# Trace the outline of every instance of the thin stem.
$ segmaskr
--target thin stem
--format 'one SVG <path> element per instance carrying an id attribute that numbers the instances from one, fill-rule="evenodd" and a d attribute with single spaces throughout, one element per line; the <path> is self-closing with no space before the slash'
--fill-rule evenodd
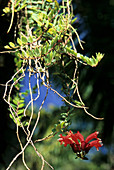
<path id="1" fill-rule="evenodd" d="M 42 165 L 41 170 L 43 170 L 44 166 L 44 162 L 52 169 L 54 169 L 43 157 L 38 151 L 35 146 L 33 142 L 31 142 L 31 144 L 33 147 L 36 153 L 40 158 L 41 156 L 42 161 L 43 161 Z"/>
<path id="2" fill-rule="evenodd" d="M 28 139 L 27 143 L 26 144 L 23 148 L 13 159 L 10 163 L 7 169 L 5 170 L 9 170 L 12 165 L 15 161 L 24 151 L 31 141 L 31 139 L 33 135 L 37 125 L 40 117 L 40 113 L 44 103 L 47 97 L 48 91 L 48 87 L 47 89 L 46 95 L 44 99 L 45 100 L 43 100 L 38 112 L 37 118 L 34 126 L 31 133 L 29 138 Z"/>
<path id="3" fill-rule="evenodd" d="M 19 142 L 21 149 L 22 151 L 23 149 L 23 146 L 19 136 L 19 128 L 17 124 L 17 130 L 16 135 L 17 133 L 17 138 Z M 25 167 L 29 170 L 30 170 L 27 165 L 24 158 L 24 151 L 23 151 L 22 156 L 22 160 Z"/>
<path id="4" fill-rule="evenodd" d="M 27 128 L 28 134 L 29 132 L 28 138 L 30 134 L 29 128 L 33 117 L 33 97 L 32 93 L 31 80 L 31 71 L 29 71 L 29 85 L 30 96 L 31 100 L 30 99 L 31 103 L 31 114 Z M 31 69 L 31 60 L 29 60 L 29 70 Z"/>
<path id="5" fill-rule="evenodd" d="M 43 83 L 45 87 L 47 87 L 55 93 L 60 97 L 67 103 L 72 106 L 76 108 L 85 108 L 85 106 L 78 106 L 71 103 L 59 93 L 55 90 L 49 86 L 49 87 L 44 83 Z"/>

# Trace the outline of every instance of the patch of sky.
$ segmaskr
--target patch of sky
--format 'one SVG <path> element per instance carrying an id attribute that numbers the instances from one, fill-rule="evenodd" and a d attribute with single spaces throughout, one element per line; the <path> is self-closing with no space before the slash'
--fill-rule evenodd
<path id="1" fill-rule="evenodd" d="M 100 148 L 100 150 L 105 156 L 107 154 L 109 150 L 108 149 L 107 147 L 103 146 Z"/>
<path id="2" fill-rule="evenodd" d="M 60 4 L 62 1 L 63 0 L 58 0 L 56 1 Z"/>
<path id="3" fill-rule="evenodd" d="M 48 90 L 48 94 L 44 104 L 44 108 L 47 109 L 51 108 L 50 107 L 50 105 L 57 107 L 61 107 L 59 106 L 63 105 L 63 102 L 61 98 L 55 93 L 49 89 Z M 35 103 L 34 104 L 35 108 L 39 108 L 41 104 L 45 97 L 47 90 L 47 88 L 43 85 L 41 84 L 41 80 L 39 77 L 39 96 L 37 100 L 33 102 Z M 29 90 L 29 77 L 28 72 L 26 72 L 25 77 L 21 83 L 23 85 L 20 90 L 20 92 L 26 92 L 24 91 Z M 34 76 L 31 76 L 30 83 L 31 81 L 31 86 L 32 88 L 35 87 L 36 83 L 37 80 L 36 75 L 32 75 Z M 33 95 L 33 99 L 35 99 L 37 97 L 38 93 L 38 91 L 37 87 L 34 91 Z M 30 95 L 29 93 L 25 98 L 25 102 L 26 104 L 31 100 Z M 60 89 L 58 88 L 55 90 L 60 91 Z"/>

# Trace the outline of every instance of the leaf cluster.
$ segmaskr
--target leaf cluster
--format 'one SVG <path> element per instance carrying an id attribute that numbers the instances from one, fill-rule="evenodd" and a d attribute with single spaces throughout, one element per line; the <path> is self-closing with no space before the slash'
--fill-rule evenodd
<path id="1" fill-rule="evenodd" d="M 16 118 L 13 117 L 11 113 L 10 112 L 10 117 L 14 122 L 15 123 L 19 126 L 21 127 L 23 124 L 23 126 L 27 126 L 28 124 L 28 122 L 27 121 L 23 121 L 24 114 L 23 116 L 25 104 L 24 102 L 25 102 L 23 97 L 21 96 L 17 97 L 16 95 L 12 101 L 11 106 L 12 106 L 13 114 Z"/>

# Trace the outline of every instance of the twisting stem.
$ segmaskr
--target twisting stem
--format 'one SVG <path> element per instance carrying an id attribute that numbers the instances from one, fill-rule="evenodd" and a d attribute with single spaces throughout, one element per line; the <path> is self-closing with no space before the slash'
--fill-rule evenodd
<path id="1" fill-rule="evenodd" d="M 29 71 L 29 84 L 30 97 L 31 99 L 30 98 L 31 104 L 31 113 L 29 121 L 27 128 L 28 134 L 28 138 L 30 134 L 29 128 L 32 120 L 33 114 L 33 97 L 32 93 L 31 80 L 31 71 Z M 29 70 L 31 69 L 31 60 L 29 60 Z"/>
<path id="2" fill-rule="evenodd" d="M 42 158 L 43 162 L 41 170 L 43 170 L 44 166 L 44 162 L 52 169 L 54 169 L 43 157 L 38 151 L 35 146 L 33 142 L 31 142 L 31 144 L 33 147 L 37 155 Z"/>
<path id="3" fill-rule="evenodd" d="M 66 75 L 76 86 L 76 88 L 77 94 L 81 103 L 83 103 L 83 102 L 80 95 L 78 87 L 78 76 L 77 78 L 77 82 L 76 82 L 67 75 Z M 99 120 L 103 120 L 105 118 L 98 118 L 89 113 L 86 109 L 86 107 L 83 107 L 83 108 L 85 112 L 86 113 L 93 118 Z"/>
<path id="4" fill-rule="evenodd" d="M 18 133 L 19 129 L 18 124 L 17 126 L 17 130 L 16 135 L 17 133 L 17 138 L 19 142 L 21 149 L 22 151 L 23 149 L 23 145 L 22 145 L 19 135 L 19 131 Z M 24 151 L 23 151 L 22 156 L 22 160 L 25 167 L 29 170 L 30 170 L 27 165 L 24 158 Z"/>
<path id="5" fill-rule="evenodd" d="M 31 139 L 33 135 L 37 125 L 40 117 L 40 113 L 44 103 L 47 97 L 48 91 L 48 87 L 47 89 L 46 95 L 44 99 L 45 100 L 43 100 L 38 112 L 37 118 L 34 126 L 31 133 L 29 138 L 28 139 L 27 143 L 26 144 L 23 148 L 13 159 L 10 163 L 7 169 L 5 170 L 9 170 L 12 165 L 15 161 L 24 151 L 31 141 Z M 42 156 L 40 154 L 39 157 L 41 157 L 41 158 L 44 163 L 44 160 Z"/>
<path id="6" fill-rule="evenodd" d="M 49 88 L 44 82 L 44 86 L 47 87 L 55 93 L 60 97 L 67 103 L 72 106 L 76 108 L 85 108 L 85 106 L 78 106 L 71 103 L 64 97 L 59 93 L 55 90 L 49 86 Z"/>

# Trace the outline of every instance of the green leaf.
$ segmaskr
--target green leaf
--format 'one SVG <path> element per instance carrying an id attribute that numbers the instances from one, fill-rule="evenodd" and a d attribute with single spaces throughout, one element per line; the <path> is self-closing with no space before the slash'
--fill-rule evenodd
<path id="1" fill-rule="evenodd" d="M 28 39 L 29 44 L 30 43 L 33 43 L 33 37 L 31 35 Z"/>
<path id="2" fill-rule="evenodd" d="M 94 64 L 97 64 L 98 63 L 98 59 L 96 57 L 96 60 L 94 56 L 92 56 L 92 57 Z"/>
<path id="3" fill-rule="evenodd" d="M 63 120 L 61 123 L 61 128 L 63 128 L 65 124 L 65 122 Z"/>
<path id="4" fill-rule="evenodd" d="M 100 53 L 96 53 L 96 56 L 99 62 L 101 61 L 101 60 L 104 56 L 104 54 L 103 54 L 99 52 Z"/>
<path id="5" fill-rule="evenodd" d="M 58 35 L 56 35 L 56 36 L 51 42 L 51 47 L 53 47 L 53 45 L 57 42 L 58 38 Z"/>
<path id="6" fill-rule="evenodd" d="M 70 89 L 71 90 L 75 88 L 76 87 L 75 83 Z"/>
<path id="7" fill-rule="evenodd" d="M 29 90 L 24 91 L 26 92 L 22 92 L 23 95 L 27 96 L 29 94 Z"/>
<path id="8" fill-rule="evenodd" d="M 15 8 L 18 6 L 21 1 L 22 0 L 17 0 L 19 1 L 15 2 Z"/>
<path id="9" fill-rule="evenodd" d="M 17 106 L 11 103 L 10 105 L 14 108 L 17 108 Z"/>
<path id="10" fill-rule="evenodd" d="M 19 103 L 24 103 L 24 99 L 20 99 L 22 100 L 19 100 Z"/>
<path id="11" fill-rule="evenodd" d="M 15 48 L 15 44 L 13 42 L 9 42 L 10 47 Z"/>
<path id="12" fill-rule="evenodd" d="M 39 22 L 39 17 L 41 17 L 37 14 L 33 14 L 32 17 L 32 19 L 38 23 L 38 26 L 42 26 L 43 24 L 40 20 Z"/>
<path id="13" fill-rule="evenodd" d="M 52 3 L 54 1 L 52 0 L 45 0 L 48 2 Z"/>
<path id="14" fill-rule="evenodd" d="M 70 61 L 66 63 L 65 67 L 67 67 L 72 61 L 71 59 Z"/>
<path id="15" fill-rule="evenodd" d="M 65 125 L 65 126 L 69 126 L 71 124 L 66 122 Z"/>
<path id="16" fill-rule="evenodd" d="M 50 28 L 48 31 L 49 35 L 50 33 L 51 35 L 56 34 L 56 32 L 55 28 Z"/>
<path id="17" fill-rule="evenodd" d="M 9 114 L 10 118 L 13 119 L 13 118 L 12 114 Z"/>
<path id="18" fill-rule="evenodd" d="M 51 63 L 53 56 L 53 52 L 51 51 L 48 59 L 49 63 Z"/>
<path id="19" fill-rule="evenodd" d="M 20 7 L 20 5 L 15 11 L 15 12 L 20 11 L 28 5 L 24 3 L 27 1 L 26 0 L 22 3 L 24 4 Z"/>
<path id="20" fill-rule="evenodd" d="M 68 47 L 65 47 L 66 51 L 75 56 L 78 57 L 79 53 L 76 53 L 75 51 Z"/>
<path id="21" fill-rule="evenodd" d="M 48 17 L 51 18 L 52 18 L 54 13 L 54 10 L 53 9 L 49 12 Z"/>
<path id="22" fill-rule="evenodd" d="M 22 36 L 22 40 L 21 38 L 23 44 L 26 44 L 28 41 L 26 37 Z"/>
<path id="23" fill-rule="evenodd" d="M 96 52 L 96 59 L 93 55 L 92 58 L 86 57 L 88 56 L 84 56 L 81 54 L 77 53 L 77 58 L 81 59 L 82 61 L 93 67 L 96 67 L 97 66 L 99 61 L 103 58 L 104 54 L 99 53 L 97 54 Z"/>
<path id="24" fill-rule="evenodd" d="M 47 47 L 43 46 L 42 51 L 42 55 L 46 53 L 46 48 Z"/>
<path id="25" fill-rule="evenodd" d="M 60 8 L 67 8 L 67 6 L 60 6 Z"/>
<path id="26" fill-rule="evenodd" d="M 49 24 L 49 21 L 47 19 L 45 22 L 45 28 L 48 28 Z"/>
<path id="27" fill-rule="evenodd" d="M 78 18 L 74 18 L 71 22 L 72 25 L 77 19 Z"/>
<path id="28" fill-rule="evenodd" d="M 22 46 L 22 42 L 21 39 L 17 38 L 17 43 L 21 46 Z"/>
<path id="29" fill-rule="evenodd" d="M 73 100 L 74 104 L 75 102 L 77 106 L 84 106 L 84 103 L 79 102 L 81 101 Z"/>
<path id="30" fill-rule="evenodd" d="M 22 121 L 23 126 L 28 126 L 29 123 L 24 121 L 23 123 Z"/>
<path id="31" fill-rule="evenodd" d="M 61 113 L 61 116 L 67 116 L 67 113 Z"/>
<path id="32" fill-rule="evenodd" d="M 3 47 L 6 49 L 13 49 L 9 46 L 7 45 Z"/>
<path id="33" fill-rule="evenodd" d="M 18 101 L 14 99 L 13 98 L 13 103 L 16 105 L 18 105 Z"/>
<path id="34" fill-rule="evenodd" d="M 24 111 L 24 109 L 18 110 L 18 114 L 17 112 L 18 115 L 23 113 Z"/>
<path id="35" fill-rule="evenodd" d="M 4 13 L 9 13 L 10 12 L 10 8 L 9 7 L 5 7 L 3 10 Z"/>
<path id="36" fill-rule="evenodd" d="M 18 108 L 23 108 L 25 104 L 24 103 L 20 103 L 22 104 L 19 104 Z"/>

